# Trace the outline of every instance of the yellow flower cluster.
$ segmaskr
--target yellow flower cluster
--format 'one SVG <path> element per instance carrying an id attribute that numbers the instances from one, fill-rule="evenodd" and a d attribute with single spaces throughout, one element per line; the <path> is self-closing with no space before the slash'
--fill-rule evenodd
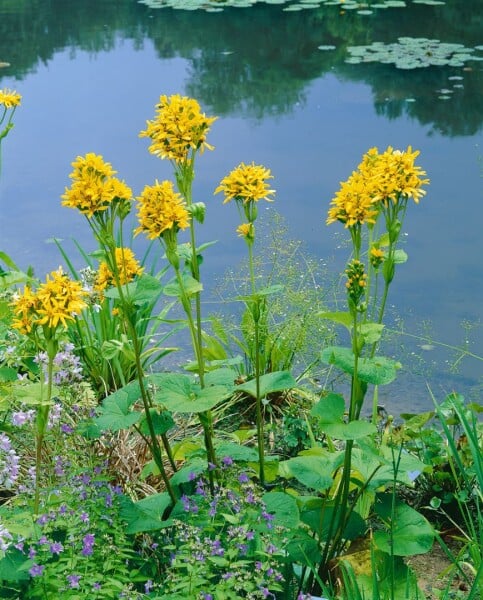
<path id="1" fill-rule="evenodd" d="M 73 181 L 70 188 L 66 188 L 62 198 L 62 205 L 68 207 L 77 209 L 91 219 L 98 212 L 107 210 L 113 201 L 130 201 L 132 197 L 132 191 L 125 183 L 114 176 L 116 172 L 109 163 L 105 162 L 102 156 L 93 153 L 89 153 L 82 157 L 78 157 L 72 164 L 74 169 L 70 176 Z"/>
<path id="2" fill-rule="evenodd" d="M 426 192 L 421 187 L 429 183 L 429 179 L 425 178 L 426 172 L 414 163 L 420 151 L 415 151 L 409 146 L 406 151 L 395 150 L 390 146 L 381 155 L 376 148 L 371 148 L 364 156 L 357 170 L 353 172 L 346 182 L 342 182 L 339 190 L 332 201 L 327 220 L 327 224 L 340 220 L 347 227 L 365 223 L 374 224 L 382 206 L 386 206 L 390 200 L 395 204 L 402 200 L 406 201 L 411 198 L 417 203 Z"/>
<path id="3" fill-rule="evenodd" d="M 332 205 L 328 214 L 327 225 L 336 221 L 342 221 L 347 228 L 351 227 L 357 224 L 369 223 L 373 225 L 376 221 L 379 211 L 373 199 L 370 182 L 359 172 L 355 170 L 345 182 L 341 182 L 341 186 L 339 190 L 332 201 Z"/>
<path id="4" fill-rule="evenodd" d="M 275 193 L 275 190 L 270 189 L 266 180 L 273 178 L 269 169 L 259 165 L 252 164 L 248 165 L 241 163 L 227 176 L 222 180 L 219 186 L 215 189 L 215 193 L 223 192 L 225 196 L 224 204 L 234 199 L 239 200 L 246 204 L 252 201 L 256 202 L 263 199 L 269 201 L 273 200 L 268 197 Z"/>
<path id="5" fill-rule="evenodd" d="M 414 162 L 421 152 L 413 151 L 410 145 L 406 151 L 395 150 L 390 145 L 383 154 L 378 154 L 377 148 L 370 149 L 358 168 L 365 178 L 372 181 L 374 185 L 373 196 L 374 201 L 386 203 L 391 200 L 394 204 L 398 202 L 400 198 L 408 199 L 412 198 L 416 203 L 427 193 L 421 187 L 429 183 L 429 179 L 423 177 L 427 174 Z"/>
<path id="6" fill-rule="evenodd" d="M 74 316 L 87 306 L 83 298 L 87 293 L 82 287 L 80 282 L 70 280 L 61 268 L 47 276 L 45 283 L 41 284 L 34 293 L 30 287 L 26 286 L 23 293 L 15 296 L 12 304 L 15 317 L 12 326 L 25 334 L 29 334 L 37 326 L 46 326 L 54 330 L 60 324 L 66 327 L 68 321 L 74 320 Z"/>
<path id="7" fill-rule="evenodd" d="M 20 105 L 21 101 L 21 95 L 15 91 L 5 88 L 0 91 L 0 105 L 2 105 L 7 109 L 14 108 Z"/>
<path id="8" fill-rule="evenodd" d="M 178 95 L 167 96 L 162 94 L 159 102 L 156 106 L 156 116 L 154 120 L 147 122 L 147 128 L 139 133 L 140 137 L 149 137 L 152 141 L 148 151 L 162 159 L 168 159 L 180 164 L 190 160 L 190 153 L 198 151 L 202 153 L 205 148 L 210 149 L 214 148 L 205 141 L 211 125 L 218 117 L 208 117 L 202 112 L 198 102 L 194 99 Z"/>
<path id="9" fill-rule="evenodd" d="M 149 239 L 155 239 L 163 235 L 165 231 L 184 229 L 188 228 L 190 223 L 190 216 L 185 203 L 181 195 L 175 191 L 173 185 L 169 180 L 158 183 L 152 186 L 146 186 L 139 197 L 137 199 L 139 203 L 138 208 L 138 218 L 140 225 L 135 231 L 136 235 L 142 232 L 146 234 Z"/>
<path id="10" fill-rule="evenodd" d="M 126 247 L 121 248 L 119 247 L 115 249 L 115 258 L 120 286 L 132 281 L 136 275 L 142 275 L 143 269 L 130 248 Z M 116 282 L 115 277 L 106 261 L 101 261 L 94 286 L 97 291 L 101 292 L 107 288 L 113 286 Z"/>

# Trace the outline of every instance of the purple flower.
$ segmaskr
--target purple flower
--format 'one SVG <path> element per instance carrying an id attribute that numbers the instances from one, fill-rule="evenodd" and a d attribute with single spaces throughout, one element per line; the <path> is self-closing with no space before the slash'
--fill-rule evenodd
<path id="1" fill-rule="evenodd" d="M 42 576 L 45 566 L 43 565 L 34 564 L 29 570 L 29 574 L 33 577 L 37 577 Z"/>
<path id="2" fill-rule="evenodd" d="M 153 588 L 154 587 L 153 584 L 152 580 L 147 580 L 144 587 L 145 589 L 145 594 L 149 594 L 150 592 Z"/>
<path id="3" fill-rule="evenodd" d="M 66 576 L 69 583 L 70 588 L 78 588 L 80 587 L 79 582 L 81 578 L 81 576 L 79 575 L 74 574 Z"/>
<path id="4" fill-rule="evenodd" d="M 60 554 L 63 550 L 64 549 L 62 543 L 60 542 L 54 542 L 50 544 L 50 552 L 53 554 Z"/>
<path id="5" fill-rule="evenodd" d="M 43 514 L 42 516 L 41 514 L 37 520 L 37 524 L 42 525 L 48 524 L 49 518 L 47 514 Z"/>
<path id="6" fill-rule="evenodd" d="M 85 523 L 89 522 L 89 517 L 88 513 L 84 512 L 82 512 L 79 518 L 80 518 L 81 521 Z"/>
<path id="7" fill-rule="evenodd" d="M 221 459 L 222 464 L 226 467 L 234 465 L 233 464 L 233 460 L 231 457 L 227 456 L 226 456 Z"/>
<path id="8" fill-rule="evenodd" d="M 249 482 L 249 478 L 247 474 L 243 472 L 239 475 L 238 479 L 240 483 L 247 483 Z"/>
<path id="9" fill-rule="evenodd" d="M 86 534 L 83 539 L 83 543 L 82 554 L 84 556 L 88 556 L 93 554 L 93 548 L 95 540 L 95 535 L 93 534 Z"/>

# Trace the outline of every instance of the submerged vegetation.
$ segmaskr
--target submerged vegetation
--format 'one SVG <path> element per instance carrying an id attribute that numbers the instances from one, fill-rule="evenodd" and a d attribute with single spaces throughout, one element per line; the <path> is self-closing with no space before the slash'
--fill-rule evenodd
<path id="1" fill-rule="evenodd" d="M 215 150 L 207 140 L 217 118 L 206 116 L 194 98 L 161 95 L 155 115 L 139 135 L 150 139 L 149 151 L 172 165 L 173 179 L 147 184 L 137 197 L 102 156 L 92 153 L 77 157 L 61 204 L 82 214 L 98 248 L 84 257 L 85 268 L 77 271 L 65 250 L 58 244 L 66 265 L 41 280 L 19 270 L 13 259 L 1 253 L 0 292 L 0 598 L 100 598 L 230 599 L 235 598 L 412 600 L 426 597 L 409 560 L 440 545 L 449 560 L 441 597 L 483 598 L 482 519 L 483 481 L 481 407 L 455 393 L 434 401 L 434 411 L 388 419 L 380 411 L 379 388 L 395 381 L 402 364 L 381 354 L 390 286 L 408 255 L 400 246 L 406 212 L 423 200 L 429 182 L 415 149 L 370 148 L 328 205 L 327 224 L 343 227 L 349 240 L 348 261 L 342 277 L 343 305 L 333 306 L 316 268 L 296 262 L 290 245 L 266 262 L 269 246 L 262 247 L 258 216 L 260 203 L 276 201 L 276 182 L 267 166 L 241 163 L 212 188 L 241 218 L 235 233 L 247 250 L 247 279 L 232 300 L 240 305 L 240 321 L 204 313 L 201 267 L 207 244 L 197 245 L 198 230 L 209 216 L 205 205 L 193 198 L 193 184 L 202 152 Z M 175 351 L 171 339 L 191 354 L 179 370 L 171 368 L 162 359 Z M 147 256 L 137 259 L 130 244 L 133 233 L 154 241 Z M 126 231 L 127 216 L 136 209 L 138 224 L 134 231 Z M 6 91 L 0 99 L 6 114 L 20 104 L 6 104 L 12 93 Z M 264 264 L 279 263 L 271 272 Z"/>

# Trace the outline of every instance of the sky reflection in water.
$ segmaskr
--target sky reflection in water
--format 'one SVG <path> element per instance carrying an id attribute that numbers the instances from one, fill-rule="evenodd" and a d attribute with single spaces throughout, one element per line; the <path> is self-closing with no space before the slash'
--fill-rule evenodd
<path id="1" fill-rule="evenodd" d="M 464 85 L 475 90 L 473 105 L 467 90 L 456 89 L 452 100 L 438 100 L 437 92 L 455 69 L 413 74 L 375 65 L 348 65 L 317 49 L 316 42 L 342 44 L 330 27 L 317 38 L 315 16 L 283 15 L 277 6 L 200 16 L 153 10 L 125 1 L 118 4 L 121 13 L 129 7 L 129 19 L 114 26 L 107 20 L 102 30 L 97 19 L 74 29 L 80 37 L 70 43 L 52 43 L 45 59 L 29 66 L 20 59 L 21 49 L 0 42 L 0 60 L 11 62 L 13 68 L 0 71 L 0 86 L 15 88 L 23 95 L 23 102 L 15 117 L 15 128 L 3 144 L 0 188 L 1 246 L 24 269 L 31 263 L 40 277 L 61 263 L 57 248 L 46 240 L 52 237 L 77 240 L 88 249 L 93 248 L 88 227 L 80 215 L 61 206 L 60 201 L 74 158 L 87 152 L 102 153 L 138 195 L 145 184 L 173 176 L 170 165 L 147 154 L 147 141 L 138 137 L 161 94 L 181 93 L 195 96 L 209 115 L 219 115 L 208 140 L 216 147 L 199 158 L 193 197 L 208 204 L 206 223 L 199 230 L 199 242 L 217 239 L 218 245 L 206 251 L 203 275 L 213 283 L 240 261 L 246 251 L 234 232 L 239 220 L 234 206 L 224 206 L 213 192 L 221 178 L 242 161 L 264 164 L 273 171 L 276 202 L 261 209 L 264 215 L 275 209 L 286 218 L 291 238 L 304 240 L 308 251 L 328 264 L 335 277 L 347 257 L 342 226 L 324 224 L 331 197 L 371 146 L 420 149 L 419 162 L 432 181 L 420 206 L 410 205 L 405 225 L 409 262 L 398 269 L 390 299 L 411 333 L 420 334 L 428 323 L 436 341 L 458 344 L 465 335 L 460 322 L 480 320 L 483 277 L 481 254 L 481 225 L 483 221 L 481 124 L 483 120 L 481 63 L 472 64 L 473 71 L 462 71 Z M 445 377 L 441 391 L 438 376 L 451 356 L 436 350 L 424 353 L 416 343 L 407 348 L 435 361 L 432 384 L 439 399 L 454 388 L 476 396 L 481 380 L 481 361 L 464 360 L 459 376 Z M 423 376 L 418 376 L 418 360 L 401 360 L 412 372 L 404 377 L 404 406 L 393 400 L 394 389 L 381 390 L 381 399 L 396 411 L 431 406 Z M 309 44 L 289 52 L 281 47 L 276 27 L 291 33 L 292 44 Z M 471 350 L 483 356 L 482 325 L 473 331 Z M 60 30 L 66 12 L 43 16 Z M 266 25 L 266 37 L 249 38 L 244 20 L 258 33 Z M 370 41 L 379 38 L 383 27 L 373 19 Z M 193 39 L 186 39 L 190 18 L 194 22 Z M 218 41 L 212 39 L 216 18 L 220 27 Z M 365 27 L 362 15 L 349 31 Z M 0 0 L 0 23 L 6 3 Z M 408 29 L 406 12 L 400 28 Z M 87 50 L 89 40 L 96 42 L 94 50 Z M 15 71 L 15 55 L 23 69 Z M 280 61 L 276 70 L 267 61 Z M 230 44 L 230 17 L 234 26 Z M 414 25 L 421 36 L 419 19 Z"/>

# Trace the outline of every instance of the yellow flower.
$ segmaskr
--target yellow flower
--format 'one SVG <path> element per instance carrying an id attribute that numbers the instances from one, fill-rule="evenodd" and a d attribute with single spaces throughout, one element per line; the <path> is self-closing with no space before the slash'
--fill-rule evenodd
<path id="1" fill-rule="evenodd" d="M 253 239 L 254 237 L 254 231 L 253 224 L 251 223 L 243 223 L 236 230 L 239 236 L 248 239 Z"/>
<path id="2" fill-rule="evenodd" d="M 7 109 L 13 108 L 19 106 L 21 102 L 21 95 L 15 91 L 5 88 L 2 90 L 0 90 L 0 105 L 2 105 Z"/>
<path id="3" fill-rule="evenodd" d="M 341 186 L 331 203 L 331 207 L 328 214 L 327 225 L 336 221 L 344 223 L 347 228 L 352 227 L 358 223 L 361 224 L 368 223 L 373 224 L 377 221 L 378 209 L 372 197 L 371 188 L 368 181 L 358 172 L 354 171 L 346 182 L 341 182 Z"/>
<path id="4" fill-rule="evenodd" d="M 386 205 L 389 200 L 396 204 L 399 199 L 407 199 L 412 198 L 416 203 L 427 193 L 421 187 L 429 183 L 429 179 L 424 177 L 427 173 L 414 163 L 420 152 L 414 151 L 410 145 L 406 151 L 395 150 L 390 145 L 383 154 L 378 154 L 377 148 L 373 148 L 364 158 L 359 168 L 366 178 L 371 179 L 374 184 L 373 197 L 375 201 L 379 201 Z"/>
<path id="5" fill-rule="evenodd" d="M 385 258 L 385 252 L 381 249 L 375 246 L 373 246 L 370 251 L 370 253 L 369 258 L 371 263 L 374 268 L 378 268 L 381 265 Z"/>
<path id="6" fill-rule="evenodd" d="M 142 274 L 143 269 L 136 258 L 133 252 L 130 248 L 115 248 L 115 257 L 120 285 L 123 285 L 133 280 L 135 276 Z M 115 285 L 115 277 L 107 263 L 103 260 L 100 264 L 94 288 L 101 292 L 108 287 Z"/>
<path id="7" fill-rule="evenodd" d="M 41 325 L 54 329 L 60 325 L 67 327 L 67 321 L 74 320 L 75 315 L 87 306 L 83 298 L 88 293 L 83 290 L 80 282 L 70 280 L 60 267 L 47 276 L 45 283 L 41 284 L 34 294 L 27 285 L 23 294 L 13 300 L 13 311 L 16 318 L 13 323 L 13 327 L 26 334 L 30 333 L 34 327 Z"/>
<path id="8" fill-rule="evenodd" d="M 156 115 L 154 120 L 147 122 L 147 128 L 139 133 L 140 137 L 149 137 L 152 141 L 148 151 L 162 159 L 168 159 L 178 163 L 189 161 L 192 153 L 198 151 L 202 153 L 205 148 L 210 149 L 214 148 L 205 141 L 211 125 L 218 117 L 208 117 L 202 112 L 198 102 L 194 99 L 178 95 L 167 96 L 162 94 L 159 102 L 156 106 Z"/>
<path id="9" fill-rule="evenodd" d="M 390 200 L 394 203 L 411 198 L 417 203 L 426 192 L 421 186 L 429 183 L 429 179 L 423 177 L 427 173 L 414 164 L 420 151 L 413 151 L 410 145 L 406 151 L 395 150 L 389 146 L 383 154 L 379 154 L 377 147 L 371 148 L 364 156 L 362 161 L 346 182 L 341 183 L 340 189 L 332 201 L 327 220 L 327 224 L 340 220 L 347 227 L 365 223 L 374 224 L 377 218 L 380 208 L 386 206 Z"/>
<path id="10" fill-rule="evenodd" d="M 83 157 L 78 157 L 72 164 L 74 169 L 70 176 L 73 181 L 70 188 L 66 188 L 62 198 L 62 205 L 77 209 L 90 219 L 98 212 L 107 210 L 113 201 L 128 202 L 132 200 L 132 190 L 122 181 L 113 176 L 116 172 L 109 163 L 105 162 L 101 156 L 89 152 Z"/>
<path id="11" fill-rule="evenodd" d="M 140 224 L 135 231 L 136 235 L 142 232 L 146 234 L 149 239 L 155 239 L 163 235 L 165 231 L 184 229 L 188 228 L 190 223 L 190 216 L 185 203 L 181 195 L 175 191 L 171 182 L 166 180 L 160 183 L 156 182 L 154 186 L 146 186 L 139 197 L 137 199 L 139 203 L 137 216 Z"/>
<path id="12" fill-rule="evenodd" d="M 31 332 L 38 303 L 38 299 L 29 286 L 25 286 L 24 290 L 22 294 L 15 294 L 12 302 L 13 312 L 15 317 L 12 324 L 13 328 L 17 329 L 26 335 Z"/>
<path id="13" fill-rule="evenodd" d="M 252 201 L 256 202 L 263 199 L 270 201 L 274 201 L 268 197 L 272 195 L 276 192 L 268 187 L 267 180 L 273 178 L 269 169 L 259 165 L 252 164 L 248 165 L 241 163 L 227 176 L 222 180 L 219 186 L 215 189 L 215 193 L 223 192 L 225 196 L 224 204 L 234 199 L 239 200 L 246 204 Z"/>

